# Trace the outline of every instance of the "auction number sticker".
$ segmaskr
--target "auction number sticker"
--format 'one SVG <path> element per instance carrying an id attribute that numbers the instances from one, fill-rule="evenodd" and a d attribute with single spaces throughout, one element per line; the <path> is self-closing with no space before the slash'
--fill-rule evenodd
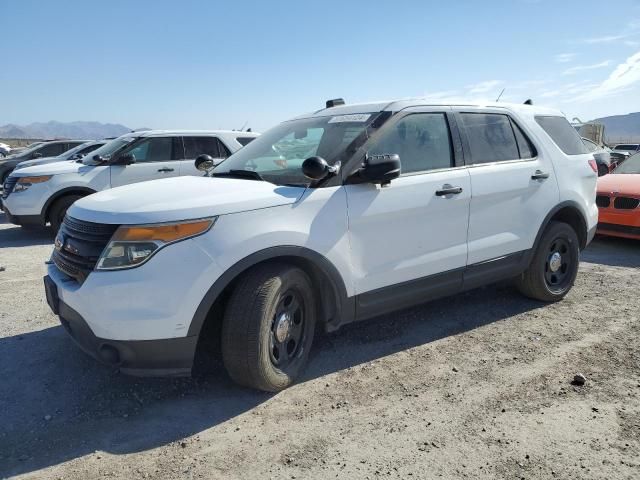
<path id="1" fill-rule="evenodd" d="M 343 115 L 332 117 L 327 123 L 339 123 L 352 122 L 361 123 L 365 122 L 370 118 L 371 114 L 346 114 L 348 115 Z"/>

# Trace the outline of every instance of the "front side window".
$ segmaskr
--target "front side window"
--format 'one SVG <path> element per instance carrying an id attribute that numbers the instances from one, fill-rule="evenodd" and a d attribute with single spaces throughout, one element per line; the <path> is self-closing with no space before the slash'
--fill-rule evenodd
<path id="1" fill-rule="evenodd" d="M 75 152 L 75 153 L 83 156 L 97 149 L 103 145 L 104 144 L 96 143 L 98 144 L 93 144 L 82 148 Z"/>
<path id="2" fill-rule="evenodd" d="M 227 156 L 220 150 L 219 141 L 216 137 L 204 136 L 194 136 L 192 137 L 183 137 L 184 142 L 185 154 L 185 159 L 194 159 L 203 154 L 209 155 L 214 158 L 223 158 Z"/>
<path id="3" fill-rule="evenodd" d="M 488 163 L 513 160 L 520 158 L 517 142 L 508 116 L 501 114 L 479 113 L 463 113 L 460 115 L 469 143 L 471 160 L 473 164 Z"/>
<path id="4" fill-rule="evenodd" d="M 394 125 L 385 130 L 368 151 L 369 155 L 394 154 L 399 155 L 403 174 L 421 172 L 437 169 L 453 167 L 453 159 L 449 129 L 445 113 L 418 113 L 409 115 L 403 118 Z"/>
<path id="5" fill-rule="evenodd" d="M 344 162 L 350 158 L 358 147 L 366 141 L 368 129 L 378 128 L 373 126 L 378 113 L 360 113 L 356 114 L 306 118 L 285 122 L 269 130 L 235 153 L 213 171 L 212 176 L 238 175 L 246 171 L 258 178 L 279 185 L 309 185 L 311 181 L 302 173 L 301 167 L 304 160 L 312 156 L 321 156 L 329 165 L 333 165 L 338 161 Z"/>
<path id="6" fill-rule="evenodd" d="M 157 162 L 173 160 L 181 158 L 178 146 L 173 137 L 148 137 L 142 139 L 128 149 L 123 152 L 123 154 L 127 153 L 132 154 L 135 158 L 136 163 L 151 162 Z"/>
<path id="7" fill-rule="evenodd" d="M 584 144 L 581 137 L 568 121 L 565 117 L 557 116 L 536 116 L 535 120 L 543 129 L 560 149 L 567 155 L 578 155 L 588 153 L 588 149 Z"/>

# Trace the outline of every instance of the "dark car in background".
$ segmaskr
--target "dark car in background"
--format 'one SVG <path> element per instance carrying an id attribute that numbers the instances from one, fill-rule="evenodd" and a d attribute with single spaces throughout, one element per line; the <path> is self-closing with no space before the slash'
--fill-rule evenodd
<path id="1" fill-rule="evenodd" d="M 38 144 L 30 148 L 28 148 L 14 155 L 10 155 L 0 160 L 0 184 L 3 185 L 5 180 L 18 164 L 24 161 L 47 157 L 55 157 L 77 146 L 87 142 L 87 140 L 53 140 Z"/>
<path id="2" fill-rule="evenodd" d="M 105 139 L 106 140 L 96 140 L 83 143 L 57 156 L 51 157 L 43 157 L 35 159 L 23 161 L 16 166 L 15 169 L 16 170 L 28 167 L 41 165 L 63 161 L 67 161 L 80 160 L 86 155 L 107 143 L 109 141 Z"/>

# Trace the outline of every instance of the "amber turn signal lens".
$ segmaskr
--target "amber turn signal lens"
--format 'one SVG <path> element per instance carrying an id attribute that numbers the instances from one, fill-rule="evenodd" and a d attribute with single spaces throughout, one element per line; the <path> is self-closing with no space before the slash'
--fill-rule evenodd
<path id="1" fill-rule="evenodd" d="M 136 226 L 122 226 L 117 230 L 111 241 L 158 241 L 167 243 L 175 241 L 204 233 L 211 227 L 214 222 L 211 218 L 197 221 L 162 225 Z"/>
<path id="2" fill-rule="evenodd" d="M 19 177 L 18 182 L 19 183 L 25 183 L 32 184 L 45 182 L 49 180 L 52 176 L 51 175 L 48 175 L 44 176 L 37 176 L 23 177 Z"/>

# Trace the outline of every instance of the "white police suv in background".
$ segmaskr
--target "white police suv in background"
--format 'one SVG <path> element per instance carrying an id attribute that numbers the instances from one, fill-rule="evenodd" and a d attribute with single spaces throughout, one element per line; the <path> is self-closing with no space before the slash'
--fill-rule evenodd
<path id="1" fill-rule="evenodd" d="M 2 198 L 3 209 L 11 222 L 20 225 L 45 225 L 48 221 L 57 231 L 68 207 L 79 198 L 109 188 L 150 180 L 188 175 L 204 175 L 195 168 L 194 159 L 201 155 L 207 155 L 220 161 L 256 137 L 256 133 L 231 131 L 176 131 L 154 130 L 127 134 L 110 141 L 87 156 L 80 163 L 72 162 L 55 163 L 24 168 L 14 171 L 5 182 Z"/>
<path id="2" fill-rule="evenodd" d="M 57 156 L 38 158 L 23 161 L 17 164 L 14 170 L 51 163 L 55 163 L 61 161 L 70 161 L 79 160 L 93 151 L 99 148 L 108 142 L 110 140 L 94 140 L 92 141 L 88 141 L 77 146 Z"/>
<path id="3" fill-rule="evenodd" d="M 146 375 L 189 374 L 201 337 L 217 331 L 225 367 L 237 383 L 275 392 L 290 385 L 300 374 L 307 359 L 317 324 L 330 331 L 344 324 L 512 277 L 525 295 L 544 301 L 558 301 L 568 293 L 576 278 L 580 252 L 594 236 L 598 215 L 595 203 L 596 164 L 574 129 L 559 111 L 527 105 L 435 105 L 419 100 L 345 106 L 330 100 L 326 109 L 277 125 L 214 169 L 210 177 L 175 178 L 111 189 L 80 200 L 70 208 L 57 237 L 45 284 L 48 301 L 66 328 L 86 352 L 126 373 Z"/>

